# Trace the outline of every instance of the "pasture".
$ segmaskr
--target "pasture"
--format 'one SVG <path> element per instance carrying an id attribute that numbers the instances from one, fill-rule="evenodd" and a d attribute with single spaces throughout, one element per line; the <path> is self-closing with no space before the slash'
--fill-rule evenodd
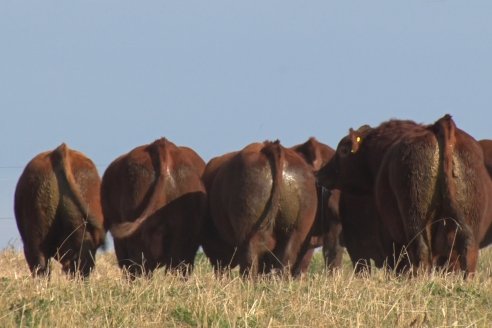
<path id="1" fill-rule="evenodd" d="M 376 269 L 370 276 L 360 277 L 354 276 L 346 253 L 342 270 L 330 275 L 323 271 L 324 266 L 320 252 L 316 253 L 308 274 L 299 279 L 274 276 L 260 278 L 256 281 L 240 278 L 236 269 L 230 275 L 216 278 L 206 258 L 199 252 L 194 273 L 187 279 L 158 270 L 151 279 L 139 278 L 132 282 L 126 280 L 117 266 L 114 252 L 99 252 L 95 270 L 88 280 L 70 279 L 63 275 L 58 264 L 53 262 L 53 272 L 50 279 L 42 278 L 32 279 L 22 252 L 14 249 L 5 249 L 0 252 L 0 288 L 2 295 L 0 302 L 0 327 L 291 327 L 490 327 L 492 320 L 492 249 L 481 250 L 478 271 L 474 279 L 464 281 L 460 276 L 437 273 L 410 278 L 400 277 Z"/>

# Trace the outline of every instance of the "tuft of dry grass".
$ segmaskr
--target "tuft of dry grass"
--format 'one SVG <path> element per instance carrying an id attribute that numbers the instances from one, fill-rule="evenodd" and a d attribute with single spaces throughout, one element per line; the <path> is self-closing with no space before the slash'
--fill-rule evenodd
<path id="1" fill-rule="evenodd" d="M 98 254 L 96 269 L 88 280 L 70 279 L 63 275 L 60 268 L 55 265 L 51 279 L 41 278 L 33 279 L 30 275 L 22 253 L 13 249 L 6 249 L 0 252 L 0 327 L 69 327 L 82 326 L 105 327 L 360 327 L 489 327 L 492 320 L 492 248 L 481 252 L 479 271 L 475 278 L 466 281 L 455 275 L 436 273 L 411 278 L 401 277 L 378 270 L 364 277 L 354 276 L 347 258 L 342 270 L 331 275 L 324 272 L 320 253 L 316 254 L 309 273 L 299 279 L 275 276 L 262 277 L 255 281 L 240 278 L 236 269 L 230 275 L 216 277 L 203 254 L 198 254 L 195 272 L 186 279 L 158 270 L 152 278 L 139 278 L 132 282 L 127 281 L 117 266 L 114 253 L 110 252 Z"/>

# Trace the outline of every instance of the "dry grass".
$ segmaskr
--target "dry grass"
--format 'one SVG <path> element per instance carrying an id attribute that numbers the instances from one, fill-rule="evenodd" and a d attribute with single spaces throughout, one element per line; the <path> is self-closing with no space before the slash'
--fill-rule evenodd
<path id="1" fill-rule="evenodd" d="M 114 253 L 104 253 L 98 256 L 97 268 L 88 281 L 70 280 L 61 274 L 59 267 L 55 266 L 51 279 L 31 279 L 22 252 L 9 249 L 0 252 L 1 274 L 0 327 L 191 327 L 425 327 L 489 327 L 492 322 L 492 249 L 481 252 L 480 271 L 474 279 L 466 281 L 457 276 L 436 274 L 414 278 L 401 278 L 377 270 L 369 277 L 354 277 L 347 262 L 341 271 L 332 275 L 323 273 L 321 255 L 317 253 L 310 273 L 301 279 L 293 280 L 288 278 L 270 277 L 255 281 L 239 279 L 235 270 L 229 277 L 216 278 L 203 255 L 199 255 L 197 269 L 187 280 L 159 271 L 150 279 L 138 279 L 132 283 L 123 278 L 115 263 Z"/>

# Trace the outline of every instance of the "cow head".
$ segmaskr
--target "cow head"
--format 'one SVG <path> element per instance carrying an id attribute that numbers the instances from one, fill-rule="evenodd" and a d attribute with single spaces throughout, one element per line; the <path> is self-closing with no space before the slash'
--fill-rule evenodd
<path id="1" fill-rule="evenodd" d="M 369 131 L 373 129 L 365 125 L 356 130 L 350 129 L 349 134 L 342 139 L 337 146 L 336 153 L 328 163 L 320 169 L 317 175 L 317 182 L 329 189 L 338 189 L 357 193 L 360 192 L 366 192 L 369 187 L 368 178 L 369 180 L 367 164 L 364 158 L 365 155 L 363 150 L 364 140 Z"/>
<path id="2" fill-rule="evenodd" d="M 314 137 L 310 137 L 305 143 L 292 147 L 292 149 L 302 156 L 308 164 L 312 167 L 315 172 L 319 171 L 323 164 L 327 162 L 329 158 L 331 158 L 334 151 L 328 146 L 320 143 Z"/>

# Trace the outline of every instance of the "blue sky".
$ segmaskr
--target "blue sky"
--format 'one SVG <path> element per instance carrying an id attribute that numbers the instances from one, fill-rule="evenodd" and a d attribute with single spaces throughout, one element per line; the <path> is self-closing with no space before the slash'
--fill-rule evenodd
<path id="1" fill-rule="evenodd" d="M 366 124 L 376 125 L 391 118 L 403 118 L 429 124 L 445 113 L 452 113 L 457 125 L 478 139 L 492 138 L 492 2 L 452 0 L 372 1 L 290 1 L 28 1 L 2 0 L 0 4 L 0 173 L 0 249 L 8 244 L 21 245 L 13 217 L 13 194 L 17 180 L 27 162 L 40 152 L 54 148 L 63 142 L 87 155 L 97 164 L 101 174 L 113 159 L 137 146 L 164 136 L 177 144 L 192 147 L 206 160 L 226 152 L 239 149 L 252 142 L 278 138 L 287 147 L 313 136 L 334 147 L 350 128 Z"/>

